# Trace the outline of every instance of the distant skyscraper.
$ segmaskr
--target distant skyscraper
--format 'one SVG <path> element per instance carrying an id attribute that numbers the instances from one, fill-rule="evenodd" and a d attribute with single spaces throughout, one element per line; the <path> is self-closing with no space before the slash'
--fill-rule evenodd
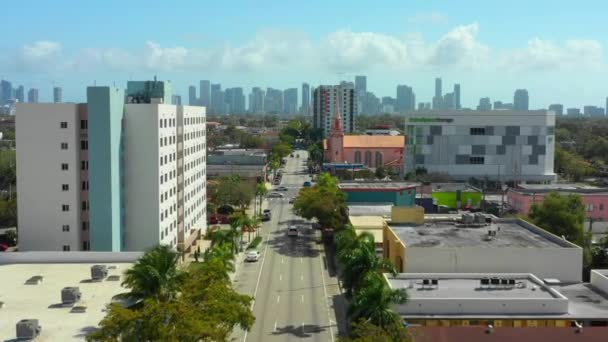
<path id="1" fill-rule="evenodd" d="M 302 102 L 301 113 L 305 115 L 309 115 L 310 113 L 310 87 L 308 83 L 303 83 L 302 86 Z"/>
<path id="2" fill-rule="evenodd" d="M 455 84 L 453 93 L 454 95 L 455 109 L 459 110 L 459 109 L 463 108 L 461 106 L 461 101 L 460 84 Z"/>
<path id="3" fill-rule="evenodd" d="M 268 87 L 264 99 L 264 107 L 265 113 L 272 114 L 279 114 L 283 113 L 284 108 L 283 103 L 283 91 Z"/>
<path id="4" fill-rule="evenodd" d="M 188 102 L 190 106 L 194 106 L 199 104 L 198 103 L 196 95 L 196 87 L 191 85 L 189 88 L 188 94 L 189 94 L 188 98 Z"/>
<path id="5" fill-rule="evenodd" d="M 263 90 L 259 87 L 253 87 L 251 93 L 249 97 L 249 110 L 251 113 L 258 114 L 263 114 L 264 112 L 264 98 L 265 94 Z"/>
<path id="6" fill-rule="evenodd" d="M 7 101 L 12 99 L 13 97 L 13 90 L 11 82 L 5 80 L 1 80 L 3 81 L 0 81 L 0 99 L 2 100 L 2 104 L 3 104 Z"/>
<path id="7" fill-rule="evenodd" d="M 515 91 L 513 105 L 514 110 L 520 110 L 525 111 L 529 110 L 529 98 L 528 91 L 525 89 L 518 89 Z"/>
<path id="8" fill-rule="evenodd" d="M 34 88 L 30 88 L 28 92 L 28 96 L 27 101 L 28 99 L 28 103 L 38 103 L 39 101 L 39 93 L 38 89 Z"/>
<path id="9" fill-rule="evenodd" d="M 210 93 L 211 99 L 210 103 L 211 113 L 216 114 L 225 114 L 225 101 L 224 99 L 225 95 L 221 88 L 221 84 L 211 84 L 210 89 Z"/>
<path id="10" fill-rule="evenodd" d="M 20 103 L 24 103 L 25 97 L 25 92 L 24 87 L 25 86 L 21 85 L 16 89 L 16 97 L 15 95 L 16 100 Z"/>
<path id="11" fill-rule="evenodd" d="M 398 85 L 397 88 L 395 108 L 396 112 L 402 113 L 416 109 L 415 108 L 415 95 L 412 88 L 406 85 Z"/>
<path id="12" fill-rule="evenodd" d="M 584 106 L 583 113 L 585 116 L 596 117 L 603 117 L 605 116 L 604 112 L 604 108 L 599 107 L 590 105 Z"/>
<path id="13" fill-rule="evenodd" d="M 284 113 L 289 115 L 293 115 L 297 113 L 298 103 L 298 97 L 297 88 L 290 88 L 285 90 L 283 94 L 284 96 Z"/>
<path id="14" fill-rule="evenodd" d="M 355 76 L 355 91 L 359 94 L 361 94 L 367 92 L 366 77 L 361 75 L 359 76 Z"/>
<path id="15" fill-rule="evenodd" d="M 199 101 L 201 106 L 204 106 L 208 108 L 210 104 L 210 81 L 208 80 L 201 80 L 200 82 L 200 86 L 199 93 L 200 91 Z"/>
<path id="16" fill-rule="evenodd" d="M 442 85 L 442 79 L 440 78 L 436 78 L 435 81 L 435 95 L 433 98 L 433 109 L 441 109 L 445 106 L 443 106 Z"/>
<path id="17" fill-rule="evenodd" d="M 580 116 L 580 109 L 578 108 L 568 108 L 567 111 L 567 115 L 570 116 Z"/>
<path id="18" fill-rule="evenodd" d="M 313 127 L 321 129 L 325 138 L 330 132 L 338 106 L 340 111 L 342 119 L 342 126 L 345 133 L 349 133 L 355 131 L 355 116 L 357 112 L 355 97 L 356 97 L 354 85 L 346 83 L 345 84 L 332 86 L 320 86 L 315 89 L 313 97 Z"/>
<path id="19" fill-rule="evenodd" d="M 179 95 L 172 95 L 172 105 L 176 105 L 181 106 L 181 96 Z"/>
<path id="20" fill-rule="evenodd" d="M 224 93 L 224 98 L 226 106 L 226 112 L 230 114 L 241 114 L 245 112 L 245 100 L 243 92 L 243 88 L 239 87 L 233 88 L 227 88 Z"/>
<path id="21" fill-rule="evenodd" d="M 564 113 L 564 108 L 562 104 L 551 104 L 548 109 L 551 111 L 555 112 L 556 116 L 562 116 Z"/>
<path id="22" fill-rule="evenodd" d="M 453 110 L 456 109 L 455 93 L 446 93 L 443 98 L 442 104 L 442 108 L 445 109 Z"/>
<path id="23" fill-rule="evenodd" d="M 489 97 L 484 97 L 479 100 L 479 105 L 477 106 L 477 110 L 480 111 L 489 111 L 492 109 L 492 105 Z"/>
<path id="24" fill-rule="evenodd" d="M 511 103 L 504 103 L 501 101 L 495 101 L 494 104 L 494 110 L 512 110 L 514 109 L 514 105 Z"/>
<path id="25" fill-rule="evenodd" d="M 53 90 L 53 95 L 54 103 L 61 103 L 63 102 L 62 97 L 62 88 L 60 87 L 54 87 Z"/>

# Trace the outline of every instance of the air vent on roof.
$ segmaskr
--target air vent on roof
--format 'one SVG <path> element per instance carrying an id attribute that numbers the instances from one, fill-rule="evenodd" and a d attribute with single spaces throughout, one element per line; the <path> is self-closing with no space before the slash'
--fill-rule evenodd
<path id="1" fill-rule="evenodd" d="M 66 305 L 70 305 L 75 303 L 79 301 L 81 297 L 81 292 L 80 292 L 78 287 L 66 287 L 62 289 L 61 294 L 61 298 L 62 304 Z"/>
<path id="2" fill-rule="evenodd" d="M 41 331 L 41 327 L 37 319 L 24 319 L 19 321 L 16 325 L 16 331 L 17 339 L 30 339 L 30 340 L 34 339 L 39 335 Z"/>
<path id="3" fill-rule="evenodd" d="M 27 280 L 26 280 L 25 284 L 30 285 L 37 285 L 43 282 L 43 276 L 37 275 L 35 276 L 33 276 Z"/>
<path id="4" fill-rule="evenodd" d="M 91 276 L 92 280 L 96 281 L 100 281 L 104 279 L 108 276 L 108 271 L 106 266 L 104 265 L 93 265 L 91 268 Z"/>
<path id="5" fill-rule="evenodd" d="M 120 280 L 120 276 L 118 275 L 112 275 L 107 277 L 107 281 L 118 281 Z"/>
<path id="6" fill-rule="evenodd" d="M 87 307 L 85 306 L 75 306 L 69 311 L 72 313 L 86 313 Z"/>

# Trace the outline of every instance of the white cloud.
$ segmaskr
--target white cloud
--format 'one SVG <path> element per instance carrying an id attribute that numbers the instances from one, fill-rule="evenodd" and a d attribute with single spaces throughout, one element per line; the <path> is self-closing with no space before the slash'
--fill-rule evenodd
<path id="1" fill-rule="evenodd" d="M 501 58 L 500 67 L 514 71 L 542 71 L 565 70 L 598 70 L 605 67 L 605 63 L 602 46 L 599 42 L 592 40 L 570 40 L 566 41 L 561 45 L 551 41 L 535 38 L 530 40 L 525 48 L 505 52 Z"/>
<path id="2" fill-rule="evenodd" d="M 111 71 L 160 71 L 173 72 L 224 71 L 255 72 L 302 70 L 307 71 L 326 70 L 336 72 L 364 71 L 374 69 L 384 72 L 436 69 L 462 71 L 497 71 L 530 72 L 567 69 L 588 69 L 597 70 L 606 67 L 602 44 L 593 40 L 570 40 L 558 43 L 537 38 L 530 40 L 526 46 L 518 49 L 496 50 L 478 40 L 479 25 L 475 23 L 453 28 L 436 41 L 427 41 L 419 34 L 408 34 L 399 36 L 370 32 L 356 32 L 349 30 L 341 30 L 330 33 L 318 40 L 311 40 L 304 32 L 269 30 L 257 32 L 253 38 L 239 45 L 228 44 L 221 46 L 198 48 L 183 46 L 166 46 L 154 41 L 146 41 L 140 49 L 88 48 L 66 54 L 59 42 L 40 41 L 25 45 L 12 54 L 6 54 L 12 59 L 0 65 L 16 66 L 16 70 L 28 72 Z"/>
<path id="3" fill-rule="evenodd" d="M 435 11 L 430 12 L 419 12 L 412 16 L 408 18 L 408 21 L 414 24 L 442 24 L 447 23 L 448 19 L 447 15 L 443 13 Z"/>

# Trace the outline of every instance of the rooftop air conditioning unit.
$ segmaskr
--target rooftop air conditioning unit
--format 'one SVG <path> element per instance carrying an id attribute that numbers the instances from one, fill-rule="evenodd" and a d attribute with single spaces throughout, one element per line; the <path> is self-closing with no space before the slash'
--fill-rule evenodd
<path id="1" fill-rule="evenodd" d="M 16 335 L 17 339 L 27 339 L 31 340 L 36 338 L 40 334 L 41 330 L 38 319 L 21 319 L 16 325 Z"/>
<path id="2" fill-rule="evenodd" d="M 108 270 L 106 266 L 104 265 L 95 265 L 91 266 L 91 279 L 95 281 L 100 281 L 104 279 L 108 276 Z"/>
<path id="3" fill-rule="evenodd" d="M 62 289 L 61 294 L 61 298 L 62 304 L 66 305 L 73 304 L 79 301 L 81 297 L 81 293 L 78 287 L 66 287 Z"/>
<path id="4" fill-rule="evenodd" d="M 473 214 L 469 214 L 467 213 L 462 215 L 462 223 L 467 224 L 472 224 L 474 221 L 474 216 Z"/>
<path id="5" fill-rule="evenodd" d="M 486 222 L 485 215 L 484 215 L 480 213 L 476 213 L 475 216 L 475 222 L 479 224 L 485 224 Z"/>

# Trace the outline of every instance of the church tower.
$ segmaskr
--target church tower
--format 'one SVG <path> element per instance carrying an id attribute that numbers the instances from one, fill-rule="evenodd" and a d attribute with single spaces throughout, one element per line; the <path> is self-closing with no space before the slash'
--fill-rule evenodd
<path id="1" fill-rule="evenodd" d="M 328 150 L 330 151 L 329 162 L 334 163 L 344 163 L 344 154 L 343 141 L 344 133 L 343 129 L 342 120 L 339 107 L 339 99 L 335 107 L 336 108 L 335 113 L 334 123 L 328 140 Z"/>

